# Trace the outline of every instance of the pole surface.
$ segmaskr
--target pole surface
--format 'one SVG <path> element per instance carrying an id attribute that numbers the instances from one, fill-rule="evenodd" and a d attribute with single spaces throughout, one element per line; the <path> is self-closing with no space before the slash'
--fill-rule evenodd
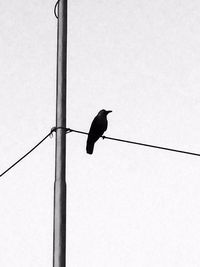
<path id="1" fill-rule="evenodd" d="M 56 132 L 55 164 L 55 171 L 54 194 L 54 221 L 53 244 L 53 267 L 65 267 L 66 241 L 66 182 L 65 178 L 66 160 L 66 133 L 64 129 L 58 128 Z M 57 40 L 57 82 L 56 105 L 56 127 L 62 127 L 66 128 L 66 89 L 67 55 L 67 0 L 60 0 L 58 4 L 58 17 Z"/>

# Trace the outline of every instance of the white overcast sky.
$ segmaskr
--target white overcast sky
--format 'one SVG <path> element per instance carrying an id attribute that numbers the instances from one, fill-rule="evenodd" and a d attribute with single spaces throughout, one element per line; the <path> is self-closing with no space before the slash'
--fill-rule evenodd
<path id="1" fill-rule="evenodd" d="M 108 115 L 109 125 L 106 135 L 135 141 L 142 142 L 200 153 L 200 2 L 196 0 L 128 0 L 124 1 L 112 0 L 69 0 L 68 69 L 68 105 L 67 109 L 68 127 L 84 131 L 88 131 L 93 118 L 101 108 L 110 109 L 114 112 Z M 200 158 L 192 156 L 158 150 L 107 140 L 98 140 L 92 156 L 86 154 L 85 150 L 86 136 L 71 132 L 67 137 L 67 267 L 74 267 L 158 267 L 195 267 L 200 265 Z M 2 172 L 45 136 L 55 124 L 56 45 L 57 21 L 53 14 L 55 1 L 23 0 L 1 1 L 0 30 L 1 34 L 0 49 L 0 124 L 0 172 Z M 43 267 L 52 266 L 54 155 L 54 138 L 48 138 L 41 146 L 0 179 L 0 267 Z"/>

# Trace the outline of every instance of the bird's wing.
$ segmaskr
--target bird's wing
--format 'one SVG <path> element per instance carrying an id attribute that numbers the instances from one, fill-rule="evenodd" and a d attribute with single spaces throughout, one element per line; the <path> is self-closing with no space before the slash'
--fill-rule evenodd
<path id="1" fill-rule="evenodd" d="M 93 136 L 95 138 L 96 136 L 97 140 L 96 138 L 97 141 L 99 137 L 102 136 L 105 131 L 106 131 L 107 127 L 107 119 L 105 118 L 98 117 L 96 116 L 93 121 L 90 128 L 89 135 Z"/>

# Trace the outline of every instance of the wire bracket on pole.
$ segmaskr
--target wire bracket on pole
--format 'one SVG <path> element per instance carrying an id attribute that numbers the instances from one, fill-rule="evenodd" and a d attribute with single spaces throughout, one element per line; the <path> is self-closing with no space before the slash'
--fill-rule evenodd
<path id="1" fill-rule="evenodd" d="M 57 7 L 59 3 L 60 0 L 58 0 L 55 5 L 54 8 L 54 14 L 57 19 L 58 19 L 57 11 Z"/>
<path id="2" fill-rule="evenodd" d="M 55 126 L 51 128 L 51 132 L 50 137 L 52 138 L 53 137 L 53 133 L 57 131 L 57 129 L 62 129 L 66 131 L 66 134 L 72 132 L 73 130 L 69 128 L 61 127 L 57 127 Z"/>

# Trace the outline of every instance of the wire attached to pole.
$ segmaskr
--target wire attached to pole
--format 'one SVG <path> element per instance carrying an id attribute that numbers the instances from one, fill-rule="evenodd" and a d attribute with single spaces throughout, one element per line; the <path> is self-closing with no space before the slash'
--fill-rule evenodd
<path id="1" fill-rule="evenodd" d="M 57 131 L 59 129 L 64 129 L 66 132 L 66 134 L 73 132 L 81 134 L 88 135 L 88 133 L 86 132 L 73 129 L 69 128 L 61 127 L 53 127 L 49 133 L 40 141 L 31 149 L 24 155 L 18 160 L 14 163 L 2 173 L 0 174 L 0 178 L 1 177 L 16 165 L 32 152 L 34 150 L 50 136 L 51 137 L 53 133 Z M 112 137 L 104 136 L 100 136 L 104 139 L 112 140 L 114 141 L 123 142 L 136 145 L 144 146 L 152 148 L 164 150 L 174 152 L 186 154 L 196 156 L 200 156 L 200 154 L 192 152 L 181 150 L 165 147 L 148 144 L 144 143 L 138 142 L 122 139 Z"/>
<path id="2" fill-rule="evenodd" d="M 200 156 L 200 154 L 198 153 L 197 153 L 186 151 L 170 148 L 159 146 L 149 144 L 138 142 L 126 140 L 112 137 L 102 136 L 103 139 L 107 139 L 115 141 L 128 143 L 131 144 L 143 146 L 150 147 L 152 148 L 165 150 L 173 152 L 182 153 L 195 156 Z M 68 132 L 72 132 L 88 135 L 88 133 L 86 132 L 81 131 L 68 128 Z"/>

